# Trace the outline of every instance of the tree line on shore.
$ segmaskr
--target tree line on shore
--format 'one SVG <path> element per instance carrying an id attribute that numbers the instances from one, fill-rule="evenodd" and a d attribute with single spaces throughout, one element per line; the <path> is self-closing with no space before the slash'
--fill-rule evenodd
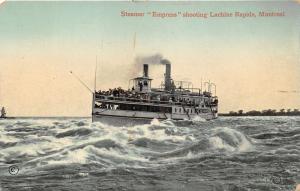
<path id="1" fill-rule="evenodd" d="M 231 111 L 228 113 L 221 113 L 218 115 L 223 116 L 300 116 L 300 112 L 299 109 L 290 109 L 284 110 L 286 109 L 281 109 L 278 111 L 274 109 L 266 109 L 268 110 L 256 111 L 258 110 L 253 110 L 245 112 L 242 110 L 235 111 Z"/>

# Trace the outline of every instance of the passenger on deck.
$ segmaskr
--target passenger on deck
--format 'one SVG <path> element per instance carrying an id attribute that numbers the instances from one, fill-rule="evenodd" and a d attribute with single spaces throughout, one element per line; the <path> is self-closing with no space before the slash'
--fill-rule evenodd
<path id="1" fill-rule="evenodd" d="M 176 100 L 174 96 L 171 97 L 173 98 L 171 98 L 174 103 Z"/>
<path id="2" fill-rule="evenodd" d="M 140 90 L 141 92 L 143 88 L 143 85 L 141 81 L 138 83 Z"/>

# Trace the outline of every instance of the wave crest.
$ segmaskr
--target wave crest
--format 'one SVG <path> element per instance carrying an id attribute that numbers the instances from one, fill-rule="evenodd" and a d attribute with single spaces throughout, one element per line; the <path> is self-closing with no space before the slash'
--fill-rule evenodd
<path id="1" fill-rule="evenodd" d="M 215 134 L 210 138 L 209 139 L 210 143 L 214 148 L 219 149 L 223 149 L 229 151 L 250 151 L 253 146 L 251 143 L 249 138 L 248 138 L 242 133 L 236 130 L 228 128 L 229 127 L 221 127 L 223 128 L 218 128 L 215 130 Z"/>

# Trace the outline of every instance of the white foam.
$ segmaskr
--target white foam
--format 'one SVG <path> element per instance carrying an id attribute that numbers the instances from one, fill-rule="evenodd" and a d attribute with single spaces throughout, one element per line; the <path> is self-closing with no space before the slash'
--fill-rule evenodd
<path id="1" fill-rule="evenodd" d="M 235 151 L 233 150 L 242 151 L 240 152 L 248 151 L 253 149 L 253 146 L 245 136 L 244 134 L 236 130 L 226 127 L 219 127 L 221 128 L 217 128 L 213 131 L 217 132 L 214 134 L 217 135 L 217 136 L 214 136 L 209 139 L 211 144 L 216 148 L 229 150 L 230 151 Z M 218 136 L 218 131 L 219 132 L 222 132 L 229 136 L 231 139 L 232 140 L 227 140 L 222 137 Z M 235 147 L 228 142 L 228 141 L 232 142 L 238 146 L 236 147 Z"/>
<path id="2" fill-rule="evenodd" d="M 127 147 L 126 146 L 129 140 L 130 141 L 136 140 L 140 138 L 146 138 L 154 140 L 163 141 L 170 140 L 176 142 L 180 142 L 186 140 L 186 136 L 172 135 L 166 134 L 165 129 L 168 128 L 174 128 L 174 131 L 178 131 L 176 129 L 177 127 L 172 124 L 164 123 L 156 119 L 151 120 L 151 124 L 137 125 L 136 126 L 123 128 L 111 126 L 104 124 L 99 123 L 101 130 L 103 131 L 102 134 L 106 134 L 101 136 L 101 139 L 111 139 L 125 147 Z M 156 126 L 162 127 L 158 129 L 156 129 L 151 127 Z"/>
<path id="3" fill-rule="evenodd" d="M 217 149 L 224 149 L 232 152 L 233 150 L 234 152 L 235 148 L 227 144 L 219 137 L 211 137 L 209 140 L 210 144 Z"/>
<path id="4" fill-rule="evenodd" d="M 155 118 L 153 119 L 152 119 L 150 124 L 153 125 L 160 125 L 161 124 L 159 120 Z"/>
<path id="5" fill-rule="evenodd" d="M 179 131 L 181 127 L 177 127 L 169 120 L 162 122 L 156 119 L 153 119 L 150 124 L 138 125 L 131 127 L 122 128 L 109 125 L 100 122 L 92 123 L 86 120 L 82 126 L 75 125 L 83 120 L 70 121 L 72 120 L 64 120 L 60 121 L 56 120 L 47 120 L 41 119 L 33 120 L 28 119 L 19 121 L 30 125 L 27 127 L 43 127 L 56 126 L 45 131 L 50 131 L 49 135 L 40 136 L 30 134 L 24 137 L 24 141 L 21 145 L 17 145 L 1 150 L 5 156 L 13 157 L 23 155 L 29 156 L 35 158 L 25 163 L 33 163 L 38 165 L 44 162 L 49 165 L 56 164 L 78 163 L 83 164 L 89 163 L 93 158 L 91 155 L 103 156 L 100 159 L 113 166 L 122 165 L 117 163 L 124 160 L 123 165 L 131 165 L 140 164 L 136 167 L 142 167 L 145 165 L 158 165 L 150 161 L 145 157 L 145 153 L 154 152 L 146 148 L 141 148 L 129 143 L 130 142 L 141 138 L 145 138 L 161 142 L 165 141 L 180 142 L 192 141 L 196 139 L 189 135 L 180 135 Z M 68 136 L 60 138 L 55 137 L 55 134 L 66 131 L 79 129 L 80 128 L 88 128 L 93 131 L 87 136 L 82 137 L 74 136 Z M 120 148 L 114 148 L 112 147 L 108 149 L 95 147 L 93 144 L 103 140 L 110 140 L 115 142 Z M 9 139 L 13 141 L 13 137 L 5 137 L 5 141 Z M 98 162 L 102 164 L 101 161 L 92 161 L 96 163 Z M 174 133 L 168 133 L 167 129 Z M 192 157 L 192 152 L 188 155 Z M 58 121 L 59 125 L 54 124 Z M 15 141 L 21 141 L 16 139 Z"/>
<path id="6" fill-rule="evenodd" d="M 206 122 L 206 119 L 203 118 L 197 115 L 193 117 L 192 120 L 194 122 Z"/>
<path id="7" fill-rule="evenodd" d="M 0 137 L 0 142 L 8 143 L 17 142 L 21 139 L 18 139 L 12 136 L 6 134 L 2 134 L 1 132 Z"/>
<path id="8" fill-rule="evenodd" d="M 137 161 L 148 162 L 149 160 L 143 157 L 137 155 L 133 152 L 132 151 L 124 153 L 125 152 L 121 152 L 116 149 L 111 149 L 113 148 L 108 149 L 102 148 L 96 148 L 92 146 L 88 146 L 88 149 L 97 154 L 98 155 L 106 156 L 108 158 L 113 158 L 125 160 L 130 161 Z"/>

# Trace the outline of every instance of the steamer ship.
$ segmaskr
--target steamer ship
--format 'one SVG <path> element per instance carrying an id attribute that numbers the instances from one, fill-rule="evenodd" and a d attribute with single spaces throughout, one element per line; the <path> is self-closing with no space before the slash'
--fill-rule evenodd
<path id="1" fill-rule="evenodd" d="M 206 82 L 203 85 L 204 87 L 202 91 L 202 81 L 201 84 L 201 88 L 194 88 L 192 82 L 180 81 L 174 81 L 171 77 L 171 63 L 167 60 L 162 60 L 161 63 L 163 63 L 166 67 L 164 80 L 158 88 L 152 88 L 151 85 L 152 80 L 148 74 L 149 64 L 143 64 L 143 75 L 130 80 L 129 85 L 130 89 L 124 91 L 121 87 L 107 90 L 109 91 L 95 91 L 93 94 L 92 119 L 93 121 L 97 121 L 111 123 L 115 125 L 129 125 L 148 122 L 153 119 L 164 120 L 168 119 L 177 120 L 192 120 L 198 117 L 208 120 L 215 119 L 218 117 L 218 98 L 216 95 L 216 86 L 214 83 Z"/>

